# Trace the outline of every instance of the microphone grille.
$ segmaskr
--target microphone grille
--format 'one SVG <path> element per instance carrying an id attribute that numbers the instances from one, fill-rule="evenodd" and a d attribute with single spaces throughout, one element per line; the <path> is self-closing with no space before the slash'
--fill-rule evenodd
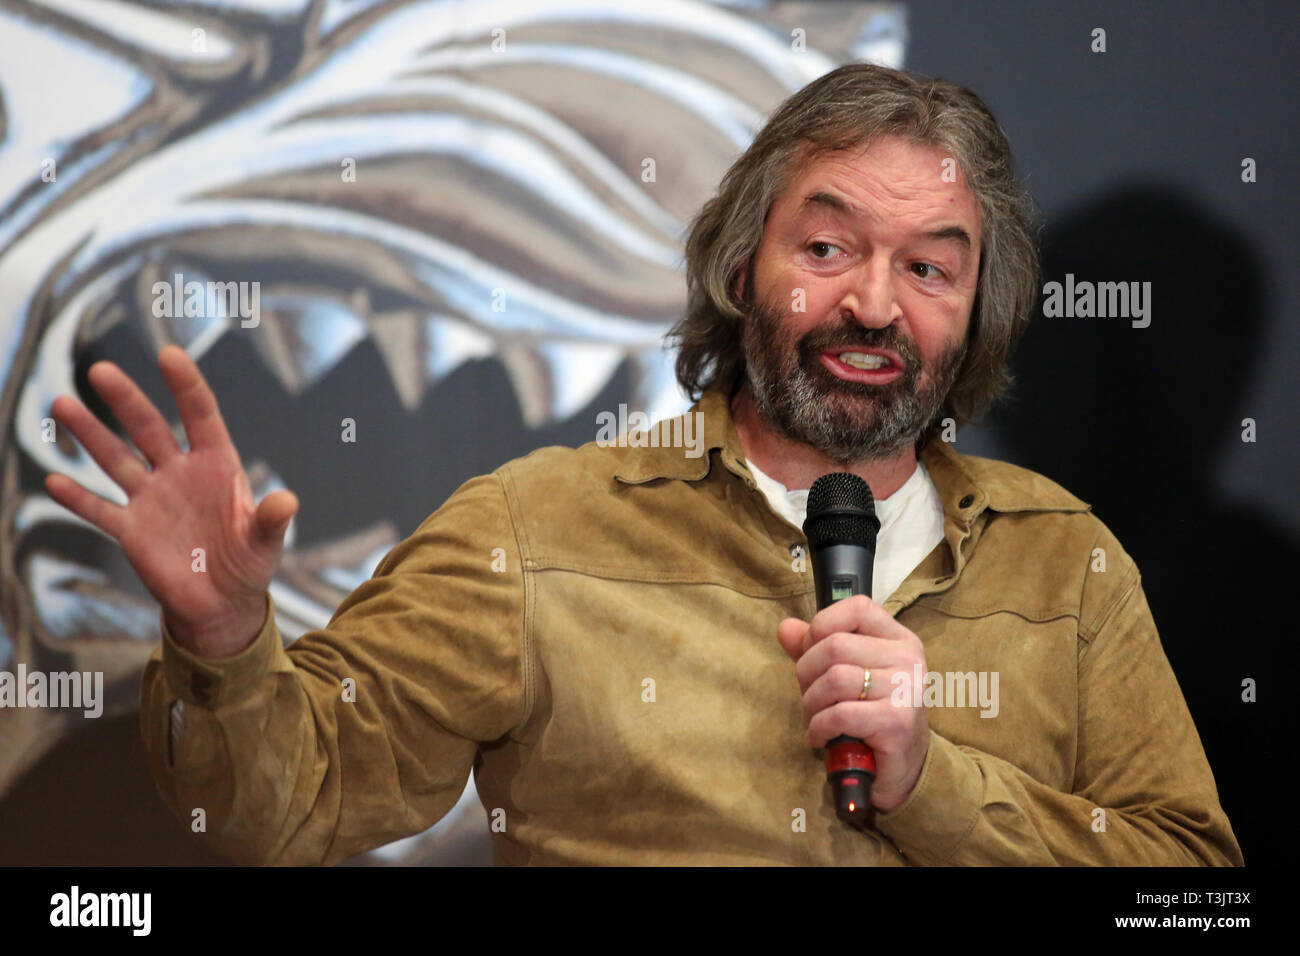
<path id="1" fill-rule="evenodd" d="M 803 529 L 811 547 L 815 549 L 835 544 L 859 545 L 874 548 L 880 524 L 875 512 L 873 495 L 867 482 L 858 476 L 847 472 L 837 472 L 824 475 L 815 480 L 809 491 L 806 516 Z"/>
<path id="2" fill-rule="evenodd" d="M 869 485 L 860 476 L 847 472 L 834 472 L 823 475 L 815 480 L 810 489 L 807 504 L 808 515 L 833 510 L 860 510 L 874 513 L 874 499 Z"/>

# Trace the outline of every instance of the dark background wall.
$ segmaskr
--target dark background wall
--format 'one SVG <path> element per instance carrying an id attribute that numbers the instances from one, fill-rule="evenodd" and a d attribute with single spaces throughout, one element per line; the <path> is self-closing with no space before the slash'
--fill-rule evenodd
<path id="1" fill-rule="evenodd" d="M 1018 393 L 985 424 L 961 431 L 956 450 L 1010 460 L 1045 473 L 1091 504 L 1137 562 L 1169 658 L 1184 690 L 1249 867 L 1281 861 L 1284 849 L 1275 836 L 1284 790 L 1279 749 L 1293 737 L 1295 709 L 1281 683 L 1295 629 L 1283 608 L 1297 568 L 1300 516 L 1296 427 L 1300 236 L 1295 228 L 1300 171 L 1294 137 L 1296 11 L 1291 3 L 914 3 L 907 3 L 906 67 L 964 83 L 983 97 L 1008 131 L 1022 174 L 1044 213 L 1044 280 L 1151 281 L 1152 322 L 1138 330 L 1122 319 L 1038 318 L 1015 358 Z M 305 510 L 297 532 L 304 547 L 386 520 L 405 535 L 461 481 L 542 444 L 590 441 L 597 410 L 616 408 L 635 389 L 635 363 L 624 360 L 582 406 L 542 425 L 525 420 L 501 356 L 477 358 L 440 380 L 410 409 L 387 383 L 392 368 L 367 341 L 306 390 L 288 394 L 237 338 L 214 345 L 200 364 L 217 389 L 244 457 L 271 460 L 284 484 L 299 491 L 328 469 L 337 506 Z M 23 863 L 216 863 L 187 840 L 153 794 L 132 712 L 76 728 L 12 784 L 0 805 L 0 861 Z M 324 456 L 310 428 L 329 430 L 345 413 L 390 421 L 396 436 L 376 458 Z M 163 402 L 150 346 L 118 326 L 76 357 L 79 376 L 97 358 L 113 357 Z M 712 153 L 700 179 L 715 183 L 728 153 Z M 1258 161 L 1258 182 L 1240 181 L 1244 157 Z M 1106 53 L 1089 50 L 1095 27 L 1106 30 Z M 1241 441 L 1243 418 L 1257 422 L 1257 442 Z M 1256 681 L 1258 702 L 1242 702 L 1242 681 Z M 783 4 L 785 22 L 799 23 L 799 4 Z"/>

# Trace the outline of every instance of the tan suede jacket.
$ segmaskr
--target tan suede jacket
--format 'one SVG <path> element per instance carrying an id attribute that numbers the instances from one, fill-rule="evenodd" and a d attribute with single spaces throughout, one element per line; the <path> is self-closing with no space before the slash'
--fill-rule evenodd
<path id="1" fill-rule="evenodd" d="M 465 483 L 342 602 L 328 626 L 283 647 L 270 602 L 265 626 L 249 648 L 230 659 L 201 659 L 180 648 L 165 630 L 142 679 L 142 731 L 162 796 L 187 826 L 203 807 L 207 842 L 234 860 L 285 864 L 332 863 L 430 827 L 456 803 L 471 770 L 491 822 L 496 860 L 506 864 L 1241 865 L 1242 859 L 1189 711 L 1161 646 L 1134 562 L 1086 504 L 1036 473 L 1010 464 L 958 454 L 937 439 L 920 451 L 945 507 L 945 538 L 883 605 L 923 640 L 928 670 L 947 678 L 929 701 L 930 746 L 919 781 L 906 803 L 859 831 L 836 819 L 821 752 L 810 748 L 793 664 L 776 639 L 778 621 L 816 613 L 803 532 L 773 512 L 748 471 L 723 393 L 702 398 L 703 448 L 585 446 L 544 448 Z M 975 702 L 977 680 L 997 673 L 997 707 Z"/>

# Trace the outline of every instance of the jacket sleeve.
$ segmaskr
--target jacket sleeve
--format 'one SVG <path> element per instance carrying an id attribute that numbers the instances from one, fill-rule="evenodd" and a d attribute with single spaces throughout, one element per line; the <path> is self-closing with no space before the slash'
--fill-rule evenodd
<path id="1" fill-rule="evenodd" d="M 224 856 L 246 863 L 329 864 L 428 828 L 453 807 L 463 790 L 480 742 L 500 739 L 524 719 L 524 589 L 519 551 L 500 479 L 494 474 L 471 479 L 383 559 L 372 577 L 343 600 L 325 629 L 312 631 L 283 647 L 269 596 L 267 620 L 253 644 L 234 657 L 205 660 L 182 649 L 165 629 L 142 677 L 141 727 L 153 774 L 165 801 L 190 829 Z"/>
<path id="2" fill-rule="evenodd" d="M 1243 865 L 1242 854 L 1218 798 L 1215 782 L 1189 710 L 1161 645 L 1136 567 L 1126 555 L 1118 586 L 1100 602 L 1085 596 L 1078 665 L 1078 734 L 1073 792 L 1067 794 L 1040 782 L 1006 760 L 969 746 L 955 744 L 934 732 L 917 786 L 902 805 L 876 818 L 876 827 L 891 839 L 910 862 L 926 865 Z"/>

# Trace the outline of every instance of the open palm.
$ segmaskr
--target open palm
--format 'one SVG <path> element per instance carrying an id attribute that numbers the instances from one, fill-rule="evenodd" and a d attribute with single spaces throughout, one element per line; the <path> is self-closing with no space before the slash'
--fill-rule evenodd
<path id="1" fill-rule="evenodd" d="M 284 535 L 299 503 L 290 491 L 276 491 L 256 504 L 236 448 L 232 444 L 214 395 L 194 362 L 180 347 L 171 344 L 159 352 L 159 367 L 174 397 L 189 441 L 189 452 L 181 451 L 163 415 L 121 369 L 109 362 L 96 362 L 87 373 L 91 384 L 108 405 L 144 459 L 105 426 L 78 399 L 62 394 L 51 404 L 51 412 L 128 496 L 125 507 L 103 499 L 64 474 L 48 475 L 44 484 L 51 498 L 116 539 L 144 585 L 162 606 L 169 628 L 180 643 L 203 656 L 224 656 L 242 650 L 260 629 L 265 616 L 265 596 L 282 552 Z"/>

